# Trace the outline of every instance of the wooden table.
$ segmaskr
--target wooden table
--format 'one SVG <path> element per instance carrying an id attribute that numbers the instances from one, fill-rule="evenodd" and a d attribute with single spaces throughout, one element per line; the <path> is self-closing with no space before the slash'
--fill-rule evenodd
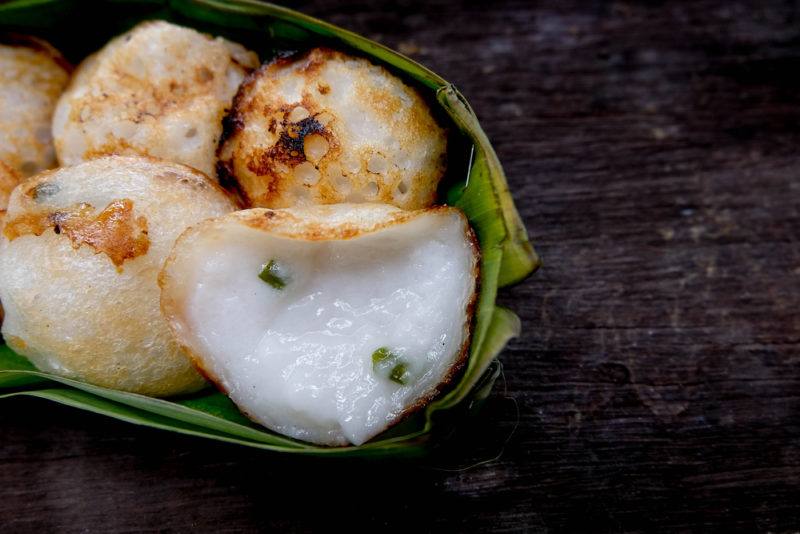
<path id="1" fill-rule="evenodd" d="M 800 211 L 800 3 L 731 1 L 587 2 L 576 0 L 551 2 L 404 0 L 383 5 L 355 1 L 298 3 L 300 9 L 372 37 L 413 56 L 456 83 L 472 101 L 504 163 L 521 212 L 546 265 L 526 283 L 504 291 L 500 300 L 523 317 L 524 334 L 504 352 L 505 392 L 501 383 L 477 424 L 489 438 L 486 455 L 519 423 L 500 458 L 464 471 L 451 470 L 467 460 L 455 456 L 434 467 L 287 458 L 136 427 L 35 400 L 8 400 L 0 404 L 0 521 L 6 531 L 248 530 L 269 527 L 287 531 L 328 531 L 371 525 L 373 531 L 786 531 L 800 528 Z"/>

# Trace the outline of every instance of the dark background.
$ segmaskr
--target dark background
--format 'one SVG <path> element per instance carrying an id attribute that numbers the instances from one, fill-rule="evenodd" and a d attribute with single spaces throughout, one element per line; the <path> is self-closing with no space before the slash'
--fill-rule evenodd
<path id="1" fill-rule="evenodd" d="M 0 521 L 7 531 L 249 530 L 270 527 L 293 531 L 333 531 L 369 525 L 376 531 L 796 531 L 800 526 L 800 250 L 800 6 L 798 2 L 693 1 L 631 2 L 529 1 L 457 2 L 417 0 L 390 3 L 302 1 L 294 6 L 399 49 L 456 83 L 471 101 L 505 165 L 517 204 L 546 265 L 526 283 L 503 291 L 500 300 L 523 317 L 523 333 L 502 355 L 506 375 L 479 422 L 497 442 L 506 436 L 519 422 L 501 457 L 468 470 L 445 470 L 471 461 L 455 452 L 435 466 L 296 459 L 144 429 L 36 400 L 6 400 L 0 409 Z"/>

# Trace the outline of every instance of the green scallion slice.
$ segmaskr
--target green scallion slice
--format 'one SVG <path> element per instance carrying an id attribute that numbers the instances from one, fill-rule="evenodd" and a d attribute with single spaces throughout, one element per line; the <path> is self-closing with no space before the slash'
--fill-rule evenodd
<path id="1" fill-rule="evenodd" d="M 410 373 L 408 369 L 408 364 L 404 361 L 396 354 L 386 347 L 380 347 L 373 352 L 372 356 L 373 368 L 373 372 L 378 375 L 389 379 L 401 385 L 406 385 L 411 377 Z"/>
<path id="2" fill-rule="evenodd" d="M 262 280 L 271 286 L 276 289 L 283 289 L 286 285 L 286 280 L 281 275 L 279 271 L 279 267 L 275 260 L 273 259 L 263 266 L 261 271 L 258 276 Z"/>
<path id="3" fill-rule="evenodd" d="M 391 359 L 395 359 L 398 357 L 390 351 L 387 347 L 380 347 L 373 352 L 372 356 L 373 368 L 377 366 L 381 366 L 386 362 Z"/>
<path id="4" fill-rule="evenodd" d="M 408 371 L 408 367 L 406 363 L 401 362 L 394 366 L 389 374 L 389 378 L 393 381 L 401 385 L 406 385 L 410 377 L 410 372 Z"/>

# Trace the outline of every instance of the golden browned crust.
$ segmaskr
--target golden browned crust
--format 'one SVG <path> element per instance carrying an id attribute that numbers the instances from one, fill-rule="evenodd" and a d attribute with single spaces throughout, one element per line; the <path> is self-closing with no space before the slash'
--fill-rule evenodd
<path id="1" fill-rule="evenodd" d="M 323 113 L 308 95 L 303 95 L 300 106 L 308 110 L 309 116 L 293 122 L 289 117 L 297 105 L 285 105 L 274 109 L 262 106 L 258 99 L 249 98 L 253 87 L 261 76 L 296 62 L 307 61 L 307 65 L 302 70 L 309 74 L 319 69 L 325 58 L 343 54 L 326 48 L 318 48 L 304 53 L 279 57 L 261 66 L 247 76 L 234 97 L 230 111 L 223 119 L 223 129 L 217 149 L 217 175 L 223 187 L 240 196 L 246 206 L 267 206 L 278 204 L 288 185 L 280 169 L 290 166 L 294 166 L 307 161 L 304 145 L 307 136 L 314 134 L 322 136 L 329 144 L 328 154 L 335 156 L 341 149 L 335 135 L 317 119 Z M 261 113 L 272 116 L 268 129 L 272 133 L 279 133 L 278 143 L 263 150 L 254 150 L 246 162 L 247 169 L 260 178 L 256 183 L 244 177 L 237 177 L 234 169 L 233 156 L 226 159 L 221 154 L 226 143 L 239 135 L 244 128 L 246 114 Z M 320 87 L 319 92 L 325 95 L 331 88 Z"/>
<path id="2" fill-rule="evenodd" d="M 27 344 L 23 339 L 16 336 L 9 335 L 5 339 L 8 345 L 12 347 L 15 351 L 23 351 L 27 348 Z M 0 311 L 3 309 L 0 307 Z"/>
<path id="3" fill-rule="evenodd" d="M 162 21 L 145 21 L 112 40 L 100 50 L 84 59 L 78 67 L 56 109 L 53 131 L 57 156 L 61 165 L 71 165 L 107 154 L 156 156 L 190 165 L 208 174 L 214 174 L 214 152 L 221 128 L 221 121 L 240 80 L 260 64 L 256 55 L 233 42 Z M 149 48 L 155 42 L 162 51 L 161 58 L 148 58 Z M 178 71 L 169 67 L 180 63 Z"/>
<path id="4" fill-rule="evenodd" d="M 364 60 L 324 47 L 319 47 L 300 53 L 279 57 L 263 65 L 248 75 L 237 91 L 230 110 L 223 120 L 223 129 L 216 152 L 217 157 L 216 170 L 219 181 L 225 188 L 241 197 L 245 206 L 280 208 L 296 205 L 292 195 L 299 189 L 310 192 L 317 204 L 345 203 L 347 195 L 334 180 L 346 151 L 339 138 L 341 132 L 327 123 L 334 118 L 317 97 L 331 92 L 330 85 L 315 79 L 327 61 Z M 446 165 L 446 151 L 442 150 L 437 161 L 411 176 L 410 180 L 369 174 L 375 197 L 371 201 L 389 203 L 409 210 L 430 206 L 435 201 L 436 185 L 443 175 Z M 405 86 L 405 97 L 417 102 L 410 108 L 408 120 L 404 125 L 409 138 L 418 139 L 432 134 L 432 130 L 437 130 L 446 138 L 445 133 L 432 117 L 424 100 L 415 89 Z M 296 72 L 305 78 L 307 88 L 302 91 L 299 102 L 286 102 L 272 96 L 269 85 L 258 89 L 259 82 L 272 83 L 282 70 L 297 64 Z M 360 89 L 360 100 L 368 102 L 387 124 L 393 123 L 404 104 L 404 99 L 381 88 L 365 86 Z M 265 128 L 277 139 L 270 146 L 251 146 L 245 131 L 249 119 L 254 117 L 265 120 Z M 309 158 L 305 149 L 306 141 L 311 136 L 319 136 L 324 148 L 319 159 Z M 303 183 L 293 172 L 301 164 L 310 165 L 316 172 L 317 182 Z M 395 189 L 408 196 L 399 200 L 395 195 Z M 381 66 L 372 66 L 385 72 L 387 77 L 395 77 Z M 353 171 L 366 181 L 366 171 Z M 303 110 L 293 121 L 293 112 Z"/>
<path id="5" fill-rule="evenodd" d="M 344 240 L 355 238 L 370 233 L 398 224 L 410 221 L 417 217 L 422 213 L 448 212 L 457 213 L 469 228 L 466 218 L 459 209 L 447 206 L 437 206 L 421 211 L 412 211 L 396 210 L 389 214 L 389 218 L 382 221 L 365 225 L 356 223 L 340 224 L 333 227 L 320 222 L 312 222 L 285 210 L 275 210 L 267 208 L 255 208 L 233 214 L 239 221 L 252 228 L 284 237 L 309 241 Z"/>
<path id="6" fill-rule="evenodd" d="M 201 360 L 188 346 L 181 344 L 179 345 L 186 355 L 194 368 L 206 381 L 214 386 L 217 390 L 226 395 L 230 394 L 224 386 L 221 380 L 209 370 L 204 367 Z M 175 333 L 170 326 L 173 336 Z M 240 407 L 239 409 L 244 413 L 244 412 Z"/>
<path id="7" fill-rule="evenodd" d="M 28 176 L 55 165 L 50 129 L 53 110 L 60 95 L 68 82 L 71 68 L 60 53 L 47 43 L 37 38 L 18 34 L 0 34 L 0 44 L 3 65 L 15 65 L 10 71 L 1 73 L 3 98 L 6 108 L 0 121 L 1 134 L 0 157 L 5 165 L 14 169 L 22 176 Z"/>
<path id="8" fill-rule="evenodd" d="M 95 145 L 88 149 L 84 154 L 84 160 L 94 159 L 108 155 L 127 155 L 131 154 L 140 155 L 144 157 L 153 157 L 146 148 L 134 146 L 124 138 L 109 136 L 104 144 L 100 145 Z M 131 122 L 140 123 L 145 112 L 141 112 L 139 118 Z"/>
<path id="9" fill-rule="evenodd" d="M 22 179 L 22 178 L 14 169 L 7 165 L 2 161 L 0 161 L 0 212 L 4 213 L 7 207 L 11 192 Z"/>
<path id="10" fill-rule="evenodd" d="M 202 171 L 187 165 L 175 162 L 168 162 L 172 165 L 177 165 L 186 173 L 182 175 L 171 171 L 166 171 L 158 175 L 157 178 L 161 178 L 167 180 L 176 180 L 180 183 L 196 189 L 204 190 L 205 189 L 212 189 L 221 193 L 234 202 L 238 208 L 242 206 L 235 200 L 239 200 L 231 197 L 230 192 L 225 189 L 215 180 Z M 147 156 L 136 156 L 136 157 L 149 160 L 154 163 L 162 163 L 166 161 L 157 157 Z"/>
<path id="11" fill-rule="evenodd" d="M 45 40 L 29 35 L 10 32 L 0 33 L 0 44 L 28 48 L 49 57 L 56 64 L 67 72 L 72 72 L 74 67 L 66 60 L 62 53 Z"/>
<path id="12" fill-rule="evenodd" d="M 33 235 L 40 236 L 48 228 L 52 225 L 50 219 L 50 213 L 44 212 L 40 213 L 29 213 L 16 217 L 5 224 L 3 230 L 4 236 L 10 241 L 24 235 Z"/>
<path id="13" fill-rule="evenodd" d="M 94 215 L 94 207 L 84 203 L 67 210 L 43 211 L 23 214 L 7 222 L 3 230 L 4 235 L 11 241 L 23 235 L 40 235 L 51 226 L 56 234 L 63 234 L 71 240 L 75 250 L 85 244 L 95 249 L 96 253 L 105 253 L 120 272 L 124 261 L 146 254 L 150 243 L 147 233 L 147 221 L 145 217 L 133 217 L 133 202 L 129 199 L 113 200 L 100 214 Z"/>
<path id="14" fill-rule="evenodd" d="M 20 175 L 12 168 L 0 161 L 0 231 L 3 231 L 6 211 L 11 193 L 16 186 L 22 179 Z M 0 325 L 2 325 L 4 317 L 4 310 L 0 302 Z M 0 336 L 1 341 L 3 336 Z"/>

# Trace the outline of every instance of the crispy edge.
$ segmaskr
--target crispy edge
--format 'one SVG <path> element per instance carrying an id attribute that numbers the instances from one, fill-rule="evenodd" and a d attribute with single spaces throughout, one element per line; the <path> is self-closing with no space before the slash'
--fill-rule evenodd
<path id="1" fill-rule="evenodd" d="M 12 46 L 28 48 L 44 55 L 50 59 L 70 75 L 74 69 L 73 65 L 64 57 L 62 53 L 48 42 L 40 38 L 29 35 L 12 32 L 4 32 L 0 34 L 0 44 Z"/>

